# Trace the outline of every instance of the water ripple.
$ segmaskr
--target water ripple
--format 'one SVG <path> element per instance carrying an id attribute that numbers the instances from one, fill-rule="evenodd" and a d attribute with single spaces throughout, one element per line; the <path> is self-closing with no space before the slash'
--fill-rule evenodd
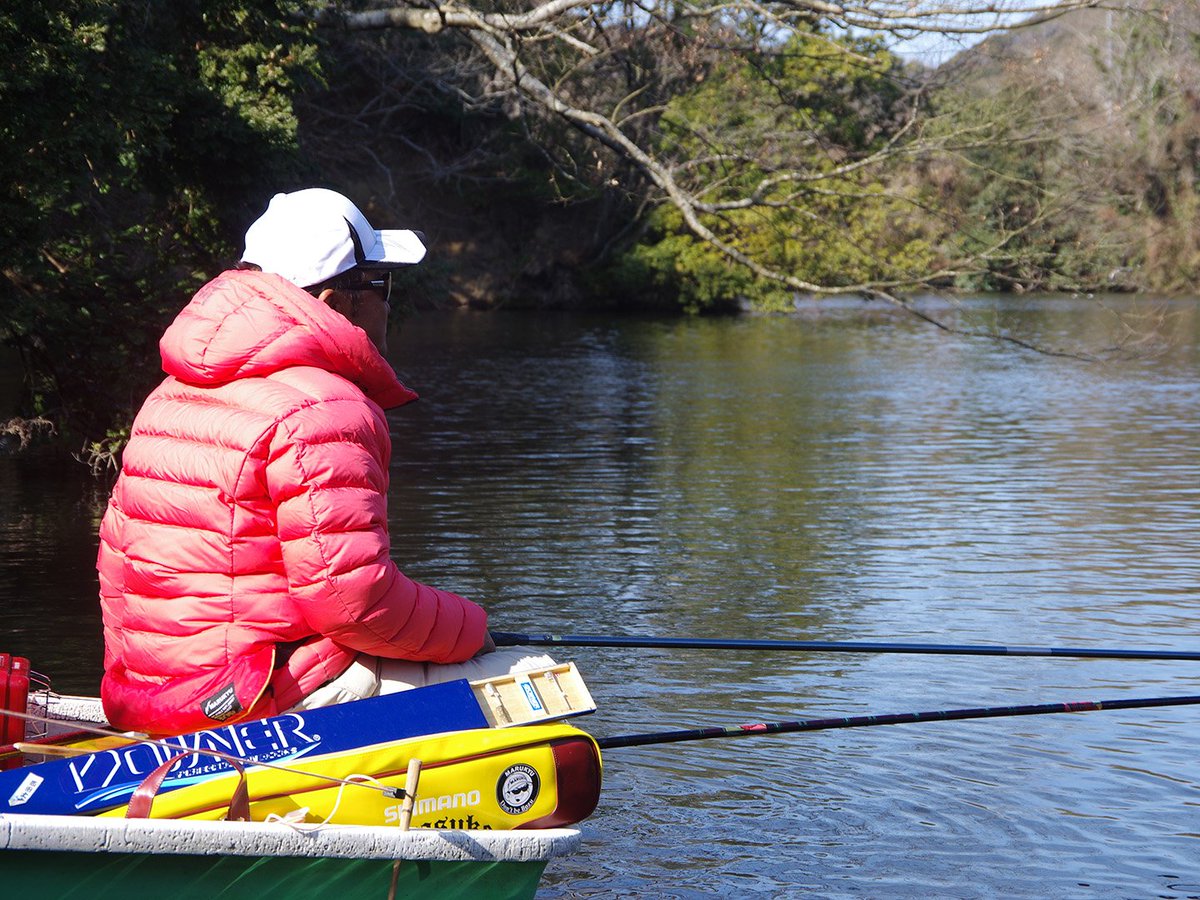
<path id="1" fill-rule="evenodd" d="M 499 630 L 1070 646 L 1197 647 L 1200 643 L 1200 384 L 1196 376 L 1198 304 L 1175 300 L 1176 350 L 1155 358 L 1097 367 L 955 338 L 849 304 L 822 318 L 667 321 L 508 316 L 414 317 L 394 342 L 394 358 L 423 400 L 392 415 L 392 554 L 410 575 L 481 600 Z M 585 851 L 548 869 L 541 898 L 737 896 L 859 898 L 1133 898 L 1195 896 L 1200 814 L 1199 709 L 1186 707 L 877 727 L 608 751 L 601 808 L 585 827 Z M 571 651 L 601 707 L 584 725 L 598 735 L 880 713 L 1196 693 L 1198 664 L 1101 660 L 775 654 L 583 649 Z M 93 607 L 91 524 L 75 502 L 0 462 L 0 548 L 7 628 L 64 669 L 60 619 L 98 648 L 99 623 L 78 614 Z M 1002 326 L 1053 343 L 1112 344 L 1109 315 L 1083 300 L 1018 298 L 994 310 Z M 963 316 L 995 301 L 963 301 Z M 1113 299 L 1136 310 L 1149 298 Z M 74 673 L 94 677 L 98 660 Z"/>

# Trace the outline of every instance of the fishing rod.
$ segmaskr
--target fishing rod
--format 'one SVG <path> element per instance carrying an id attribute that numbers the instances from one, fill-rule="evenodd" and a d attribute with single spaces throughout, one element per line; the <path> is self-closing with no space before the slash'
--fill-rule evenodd
<path id="1" fill-rule="evenodd" d="M 881 653 L 949 655 L 1159 660 L 1181 660 L 1200 661 L 1200 651 L 1045 647 L 992 645 L 777 640 L 579 635 L 534 634 L 495 631 L 490 633 L 496 646 L 552 646 L 781 651 L 845 653 Z"/>
<path id="2" fill-rule="evenodd" d="M 655 732 L 601 738 L 596 741 L 602 750 L 616 748 L 674 743 L 706 739 L 892 725 L 926 722 L 990 718 L 1190 705 L 1200 704 L 1200 696 L 1171 696 L 1134 699 L 1095 701 L 1081 701 L 1011 706 L 957 709 L 802 720 L 797 721 L 705 727 L 693 729 Z"/>

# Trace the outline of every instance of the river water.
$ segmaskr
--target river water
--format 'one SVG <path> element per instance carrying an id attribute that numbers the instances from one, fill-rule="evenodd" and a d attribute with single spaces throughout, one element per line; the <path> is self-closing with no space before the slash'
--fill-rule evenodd
<path id="1" fill-rule="evenodd" d="M 780 318 L 650 320 L 516 314 L 414 316 L 394 339 L 392 359 L 423 400 L 393 416 L 392 552 L 408 574 L 484 602 L 497 630 L 568 633 L 1200 649 L 1200 304 L 1140 297 L 928 301 L 928 311 L 958 325 L 991 327 L 1041 345 L 1102 357 L 1090 362 L 942 332 L 914 319 L 854 301 Z M 707 896 L 1184 898 L 1200 896 L 1200 708 L 1191 706 L 926 724 L 730 739 L 608 751 L 601 808 L 585 825 L 584 852 L 549 866 L 539 897 Z M 1199 694 L 1200 663 L 1183 662 L 575 648 L 556 655 L 577 662 L 601 710 L 581 723 L 596 735 L 870 713 Z M 107 487 L 80 472 L 0 458 L 0 621 L 6 649 L 26 655 L 65 692 L 94 691 L 102 658 L 94 581 L 95 530 Z"/>

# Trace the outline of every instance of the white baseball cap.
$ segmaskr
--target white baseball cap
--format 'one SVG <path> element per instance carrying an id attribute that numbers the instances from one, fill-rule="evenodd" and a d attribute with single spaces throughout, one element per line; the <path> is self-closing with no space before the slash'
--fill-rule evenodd
<path id="1" fill-rule="evenodd" d="M 255 264 L 264 271 L 278 274 L 302 288 L 317 284 L 353 268 L 386 269 L 415 264 L 423 259 L 426 249 L 420 235 L 410 230 L 375 230 L 354 203 L 338 192 L 321 187 L 274 195 L 265 212 L 246 231 L 243 262 Z"/>

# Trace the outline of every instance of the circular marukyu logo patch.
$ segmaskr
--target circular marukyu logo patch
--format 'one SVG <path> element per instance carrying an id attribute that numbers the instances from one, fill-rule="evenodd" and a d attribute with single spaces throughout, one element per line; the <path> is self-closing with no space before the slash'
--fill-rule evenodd
<path id="1" fill-rule="evenodd" d="M 496 793 L 498 803 L 502 810 L 511 815 L 520 815 L 532 808 L 538 796 L 540 787 L 540 779 L 536 769 L 526 764 L 515 764 L 504 771 L 498 780 Z"/>

